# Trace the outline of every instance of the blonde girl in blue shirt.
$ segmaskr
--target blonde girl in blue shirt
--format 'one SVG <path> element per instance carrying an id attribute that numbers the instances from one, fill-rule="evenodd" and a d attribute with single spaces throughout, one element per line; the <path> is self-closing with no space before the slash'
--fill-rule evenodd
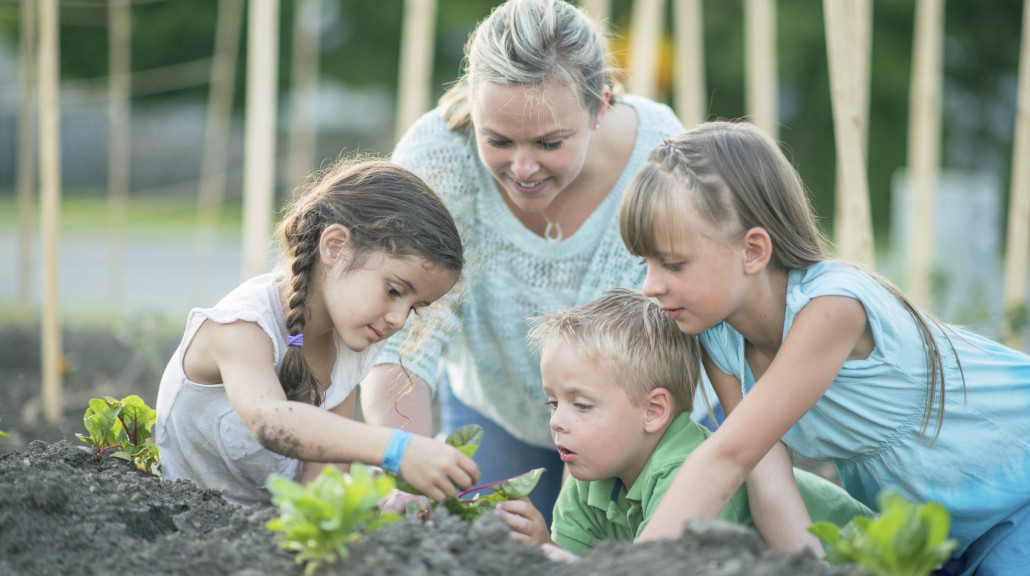
<path id="1" fill-rule="evenodd" d="M 911 304 L 892 284 L 871 272 L 829 258 L 800 178 L 772 138 L 747 123 L 704 123 L 656 148 L 629 188 L 620 209 L 620 229 L 627 248 L 647 263 L 644 293 L 655 298 L 685 333 L 698 334 L 703 346 L 705 368 L 728 416 L 724 424 L 686 459 L 640 540 L 678 536 L 686 517 L 715 517 L 733 492 L 746 480 L 755 519 L 769 515 L 781 528 L 774 537 L 804 542 L 808 520 L 791 480 L 786 446 L 806 457 L 834 463 L 848 492 L 872 508 L 881 490 L 894 489 L 913 501 L 938 501 L 952 513 L 951 535 L 959 545 L 942 574 L 1030 575 L 1030 357 L 978 335 L 940 323 Z"/>

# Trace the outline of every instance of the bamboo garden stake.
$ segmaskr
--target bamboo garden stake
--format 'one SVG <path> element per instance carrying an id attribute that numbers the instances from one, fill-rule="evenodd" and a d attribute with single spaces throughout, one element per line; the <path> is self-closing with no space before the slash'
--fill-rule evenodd
<path id="1" fill-rule="evenodd" d="M 63 410 L 63 397 L 60 365 L 62 353 L 59 292 L 59 244 L 61 188 L 60 119 L 59 86 L 59 13 L 57 0 L 39 0 L 39 40 L 40 148 L 40 176 L 42 225 L 43 287 L 41 341 L 42 353 L 42 400 L 45 419 L 52 424 L 59 423 Z"/>
<path id="2" fill-rule="evenodd" d="M 36 76 L 36 2 L 29 0 L 22 0 L 20 9 L 19 46 L 20 51 L 17 168 L 16 176 L 18 223 L 19 231 L 18 238 L 19 254 L 18 277 L 17 321 L 26 326 L 32 317 L 31 311 L 32 303 L 33 241 L 35 212 L 36 162 L 37 158 L 35 101 L 33 95 Z"/>
<path id="3" fill-rule="evenodd" d="M 664 0 L 634 0 L 633 7 L 630 40 L 630 68 L 629 87 L 631 93 L 654 99 L 657 93 L 656 60 L 659 52 L 662 35 L 662 24 L 665 5 Z"/>
<path id="4" fill-rule="evenodd" d="M 675 46 L 674 55 L 675 75 L 675 110 L 684 127 L 690 127 L 705 120 L 707 104 L 704 59 L 704 36 L 701 0 L 677 0 L 673 5 Z"/>
<path id="5" fill-rule="evenodd" d="M 928 309 L 932 308 L 930 281 L 934 259 L 936 204 L 935 200 L 939 169 L 941 106 L 944 11 L 943 0 L 917 0 L 916 7 L 912 83 L 910 94 L 908 151 L 910 204 L 907 249 L 908 291 L 914 303 Z"/>
<path id="6" fill-rule="evenodd" d="M 1013 150 L 1011 193 L 1006 247 L 1004 297 L 1006 322 L 1003 328 L 1005 343 L 1011 347 L 1019 348 L 1021 341 L 1015 316 L 1022 316 L 1025 322 L 1027 307 L 1027 285 L 1030 233 L 1030 163 L 1025 159 L 1030 158 L 1030 0 L 1024 0 L 1022 25 L 1015 135 Z"/>
<path id="7" fill-rule="evenodd" d="M 405 0 L 402 33 L 400 39 L 400 54 L 398 92 L 398 104 L 395 123 L 395 138 L 399 139 L 413 122 L 429 109 L 431 90 L 435 40 L 436 8 L 436 0 Z"/>
<path id="8" fill-rule="evenodd" d="M 246 279 L 266 271 L 267 238 L 272 221 L 274 198 L 276 152 L 277 82 L 279 35 L 279 0 L 254 0 L 249 3 L 248 27 L 245 138 L 244 151 L 243 224 L 243 274 Z"/>
<path id="9" fill-rule="evenodd" d="M 848 40 L 848 14 L 842 0 L 824 0 L 823 4 L 830 75 L 835 142 L 837 151 L 838 169 L 845 184 L 843 191 L 843 212 L 846 216 L 842 221 L 834 223 L 839 256 L 873 266 L 874 257 L 871 220 L 865 157 L 862 150 L 861 115 L 858 110 L 851 73 L 851 51 L 855 49 Z"/>
<path id="10" fill-rule="evenodd" d="M 777 71 L 776 10 L 773 0 L 747 0 L 745 7 L 745 40 L 746 110 L 750 121 L 763 130 L 775 140 L 779 140 L 778 92 Z"/>

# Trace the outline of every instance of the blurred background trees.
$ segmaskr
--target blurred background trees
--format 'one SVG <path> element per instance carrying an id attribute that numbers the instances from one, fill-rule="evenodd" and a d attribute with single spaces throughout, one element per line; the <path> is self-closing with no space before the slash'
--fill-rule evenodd
<path id="1" fill-rule="evenodd" d="M 997 171 L 1003 190 L 1008 190 L 1017 73 L 1021 0 L 953 0 L 946 4 L 945 74 L 942 167 Z M 304 25 L 319 32 L 321 91 L 317 113 L 320 157 L 332 157 L 343 149 L 364 149 L 388 153 L 393 145 L 393 105 L 398 76 L 399 40 L 404 5 L 403 1 L 322 0 L 320 18 Z M 781 137 L 813 195 L 818 212 L 832 225 L 835 162 L 822 4 L 811 0 L 780 0 L 776 3 L 780 91 Z M 211 0 L 133 1 L 132 53 L 134 112 L 175 101 L 204 101 L 208 88 L 208 69 L 214 43 L 217 3 Z M 869 178 L 874 228 L 885 233 L 889 222 L 891 176 L 904 163 L 912 54 L 914 2 L 910 0 L 875 0 L 874 7 L 869 158 Z M 703 3 L 709 117 L 738 118 L 744 116 L 744 50 L 742 1 L 724 0 Z M 107 3 L 101 0 L 61 0 L 61 73 L 63 81 L 74 81 L 101 99 L 107 76 Z M 439 0 L 434 73 L 435 99 L 459 74 L 463 45 L 471 28 L 497 3 L 489 0 Z M 9 62 L 0 84 L 3 94 L 1 149 L 9 153 L 14 144 L 12 96 L 17 94 L 15 64 Z M 291 76 L 289 52 L 294 25 L 294 0 L 282 0 L 280 86 L 287 102 Z M 0 2 L 0 39 L 8 58 L 15 58 L 19 28 L 17 0 Z M 629 31 L 630 0 L 613 0 L 610 25 L 613 46 L 624 55 Z M 667 39 L 658 77 L 662 99 L 671 104 L 671 40 Z M 13 185 L 13 162 L 7 153 L 0 161 L 0 194 L 8 194 Z M 237 71 L 236 108 L 243 108 L 244 50 Z M 190 162 L 167 156 L 165 162 Z M 174 170 L 167 168 L 167 178 L 175 179 Z"/>

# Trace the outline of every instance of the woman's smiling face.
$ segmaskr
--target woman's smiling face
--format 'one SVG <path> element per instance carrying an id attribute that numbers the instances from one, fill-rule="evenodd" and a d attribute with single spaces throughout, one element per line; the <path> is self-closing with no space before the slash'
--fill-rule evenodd
<path id="1" fill-rule="evenodd" d="M 522 211 L 539 212 L 549 206 L 556 196 L 580 175 L 586 159 L 593 127 L 597 121 L 583 104 L 575 90 L 556 81 L 549 81 L 539 85 L 525 86 L 507 86 L 486 82 L 477 83 L 472 92 L 472 116 L 479 156 L 511 203 Z"/>

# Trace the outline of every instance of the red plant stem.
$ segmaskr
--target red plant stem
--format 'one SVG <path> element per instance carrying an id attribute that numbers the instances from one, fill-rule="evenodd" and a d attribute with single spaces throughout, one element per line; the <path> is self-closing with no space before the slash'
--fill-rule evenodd
<path id="1" fill-rule="evenodd" d="M 136 420 L 134 417 L 131 421 L 131 426 L 127 424 L 125 418 L 124 420 L 121 414 L 119 416 L 119 421 L 120 419 L 125 430 L 130 443 L 134 446 L 137 446 L 137 433 Z"/>
<path id="2" fill-rule="evenodd" d="M 502 480 L 482 485 L 473 487 L 465 491 L 458 494 L 458 500 L 465 496 L 471 493 L 484 489 L 503 484 L 508 480 Z"/>

